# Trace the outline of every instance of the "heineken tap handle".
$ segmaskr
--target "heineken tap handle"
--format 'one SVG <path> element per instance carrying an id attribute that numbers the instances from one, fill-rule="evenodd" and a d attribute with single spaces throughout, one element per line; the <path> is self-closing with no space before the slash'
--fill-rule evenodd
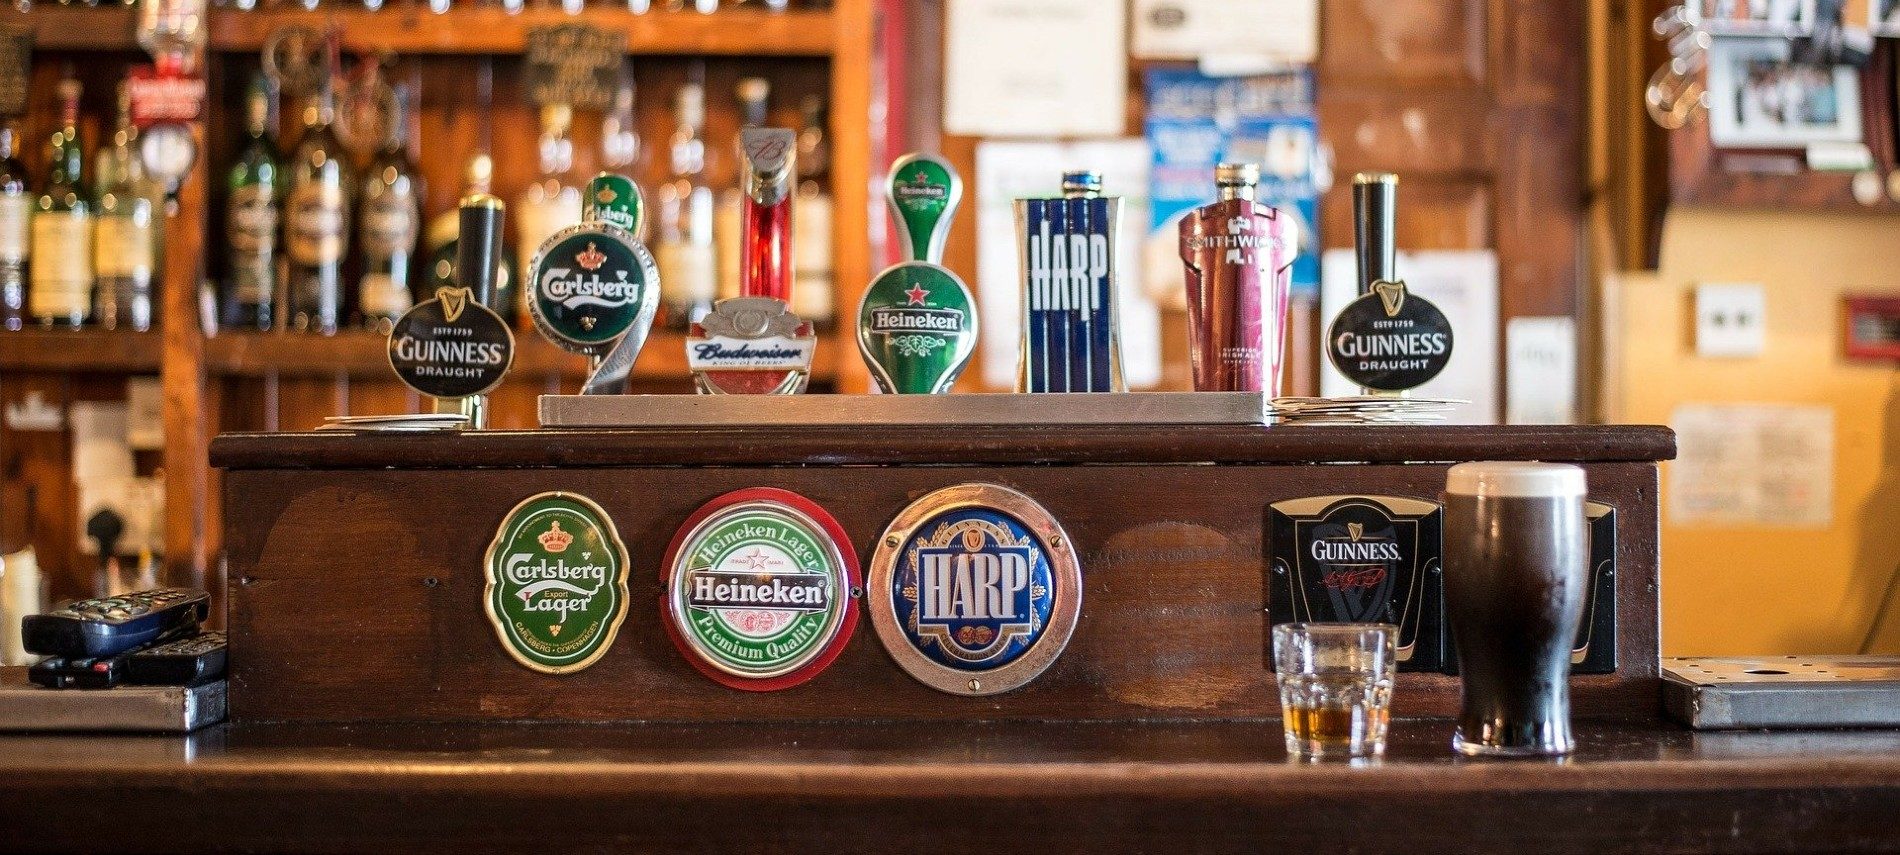
<path id="1" fill-rule="evenodd" d="M 742 162 L 743 212 L 743 270 L 741 294 L 747 297 L 768 297 L 790 303 L 794 281 L 793 272 L 791 205 L 796 183 L 795 162 L 796 134 L 789 129 L 755 127 L 741 130 L 740 151 Z"/>
<path id="2" fill-rule="evenodd" d="M 459 210 L 459 233 L 455 274 L 458 285 L 468 288 L 477 302 L 488 305 L 494 296 L 500 260 L 506 206 L 499 198 L 486 194 L 474 194 L 462 199 Z"/>
<path id="3" fill-rule="evenodd" d="M 1356 230 L 1355 238 L 1359 294 L 1370 294 L 1375 282 L 1397 282 L 1396 263 L 1396 195 L 1399 177 L 1391 173 L 1360 173 L 1354 177 L 1353 193 Z"/>
<path id="4" fill-rule="evenodd" d="M 888 181 L 889 202 L 896 222 L 905 260 L 941 264 L 945 245 L 963 190 L 962 181 L 952 166 L 941 157 L 914 153 L 903 156 L 893 163 Z"/>

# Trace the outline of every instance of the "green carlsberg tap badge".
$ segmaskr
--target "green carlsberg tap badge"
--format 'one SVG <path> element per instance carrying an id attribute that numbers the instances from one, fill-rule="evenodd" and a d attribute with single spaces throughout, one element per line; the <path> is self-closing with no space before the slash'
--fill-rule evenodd
<path id="1" fill-rule="evenodd" d="M 859 349 L 883 391 L 895 393 L 935 394 L 948 392 L 974 352 L 978 339 L 978 325 L 973 295 L 960 279 L 948 269 L 924 262 L 907 262 L 887 269 L 871 283 L 860 306 L 858 335 Z"/>
<path id="2" fill-rule="evenodd" d="M 486 554 L 485 610 L 505 650 L 519 663 L 533 670 L 555 674 L 571 673 L 589 667 L 610 647 L 626 613 L 628 553 L 606 513 L 592 501 L 571 493 L 549 492 L 527 498 L 507 514 Z"/>
<path id="3" fill-rule="evenodd" d="M 796 493 L 770 488 L 752 488 L 723 495 L 702 507 L 683 525 L 669 549 L 663 567 L 662 614 L 669 635 L 694 667 L 723 686 L 752 691 L 781 690 L 806 682 L 833 662 L 854 631 L 858 616 L 859 568 L 844 530 L 823 508 Z"/>

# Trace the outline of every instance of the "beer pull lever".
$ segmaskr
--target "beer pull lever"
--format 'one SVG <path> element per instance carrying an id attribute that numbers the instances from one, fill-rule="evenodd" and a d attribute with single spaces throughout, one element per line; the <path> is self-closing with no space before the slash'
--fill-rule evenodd
<path id="1" fill-rule="evenodd" d="M 789 308 L 793 288 L 792 207 L 795 185 L 796 134 L 789 129 L 756 127 L 743 129 L 738 143 L 742 166 L 742 223 L 741 296 L 718 302 L 710 313 L 692 325 L 686 344 L 688 365 L 702 394 L 795 394 L 806 389 L 817 340 L 811 323 L 797 317 Z"/>

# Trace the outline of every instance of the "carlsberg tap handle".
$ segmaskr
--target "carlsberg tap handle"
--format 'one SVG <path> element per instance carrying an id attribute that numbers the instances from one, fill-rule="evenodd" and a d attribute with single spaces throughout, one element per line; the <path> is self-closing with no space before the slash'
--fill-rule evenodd
<path id="1" fill-rule="evenodd" d="M 476 301 L 486 305 L 493 299 L 499 269 L 506 204 L 492 195 L 477 193 L 464 198 L 459 205 L 459 233 L 455 274 L 458 285 L 468 288 Z"/>
<path id="2" fill-rule="evenodd" d="M 901 157 L 893 163 L 887 184 L 889 198 L 905 260 L 942 264 L 944 246 L 963 192 L 962 181 L 952 166 L 943 157 L 914 153 Z"/>
<path id="3" fill-rule="evenodd" d="M 619 227 L 638 239 L 643 233 L 645 211 L 643 195 L 637 184 L 627 176 L 602 171 L 589 182 L 584 199 L 583 221 L 603 221 Z"/>

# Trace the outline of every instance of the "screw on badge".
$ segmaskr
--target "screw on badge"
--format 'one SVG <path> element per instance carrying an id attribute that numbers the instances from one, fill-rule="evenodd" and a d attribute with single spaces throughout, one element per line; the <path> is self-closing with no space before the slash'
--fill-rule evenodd
<path id="1" fill-rule="evenodd" d="M 635 235 L 644 215 L 638 188 L 622 176 L 602 173 L 588 185 L 588 220 L 557 231 L 544 242 L 530 264 L 528 280 L 530 314 L 539 332 L 558 347 L 593 357 L 593 370 L 581 390 L 584 395 L 623 393 L 632 367 L 651 330 L 661 294 L 657 261 Z M 634 230 L 613 223 L 613 219 L 632 224 Z"/>
<path id="2" fill-rule="evenodd" d="M 503 647 L 522 666 L 549 674 L 568 674 L 591 666 L 610 648 L 627 612 L 628 553 L 609 516 L 599 505 L 580 495 L 552 491 L 532 496 L 514 507 L 503 519 L 485 555 L 484 609 Z"/>
<path id="3" fill-rule="evenodd" d="M 1410 292 L 1396 274 L 1395 240 L 1397 176 L 1389 173 L 1368 173 L 1355 176 L 1356 247 L 1360 296 L 1340 311 L 1327 330 L 1326 345 L 1328 359 L 1341 374 L 1371 392 L 1403 393 L 1429 382 L 1448 366 L 1453 349 L 1453 330 L 1448 318 L 1426 298 Z"/>
<path id="4" fill-rule="evenodd" d="M 836 659 L 854 631 L 858 619 L 859 573 L 856 555 L 843 528 L 822 507 L 797 494 L 771 487 L 735 491 L 710 501 L 693 514 L 675 535 L 662 566 L 661 615 L 670 637 L 695 668 L 722 685 L 750 691 L 782 690 L 810 680 Z"/>
<path id="5" fill-rule="evenodd" d="M 797 394 L 807 387 L 817 340 L 811 324 L 794 315 L 783 301 L 768 297 L 739 297 L 720 301 L 708 315 L 691 325 L 691 333 L 686 341 L 687 361 L 700 394 Z"/>
<path id="6" fill-rule="evenodd" d="M 951 694 L 987 695 L 1010 691 L 1035 679 L 1059 657 L 1076 625 L 1082 598 L 1082 572 L 1073 550 L 1054 548 L 1067 539 L 1058 523 L 1038 502 L 1019 492 L 993 484 L 964 484 L 934 491 L 907 506 L 887 528 L 873 557 L 866 588 L 873 624 L 888 653 L 908 674 L 929 686 Z"/>
<path id="7" fill-rule="evenodd" d="M 1102 174 L 1090 170 L 1064 173 L 1062 198 L 1017 199 L 1014 203 L 1023 288 L 1018 392 L 1109 392 L 1126 390 L 1120 355 L 1116 257 L 1123 200 L 1102 196 Z"/>

